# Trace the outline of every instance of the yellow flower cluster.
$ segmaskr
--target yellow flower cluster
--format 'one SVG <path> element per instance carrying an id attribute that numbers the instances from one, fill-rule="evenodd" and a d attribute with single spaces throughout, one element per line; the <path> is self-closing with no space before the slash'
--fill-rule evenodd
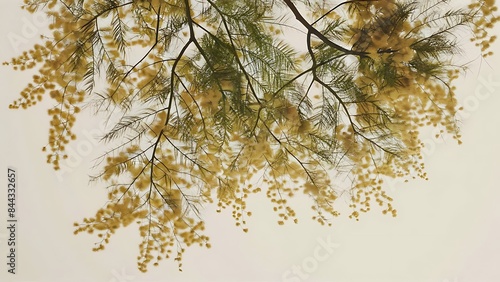
<path id="1" fill-rule="evenodd" d="M 490 35 L 488 31 L 491 30 L 496 22 L 500 21 L 500 16 L 494 14 L 498 11 L 498 7 L 495 4 L 495 0 L 483 0 L 485 1 L 474 0 L 468 7 L 472 10 L 478 10 L 478 12 L 472 23 L 473 23 L 473 31 L 474 35 L 471 39 L 472 42 L 475 42 L 476 46 L 480 47 L 484 57 L 493 55 L 493 51 L 488 51 L 495 40 L 496 42 L 497 35 Z"/>
<path id="2" fill-rule="evenodd" d="M 110 201 L 106 207 L 99 210 L 94 218 L 85 218 L 81 224 L 75 222 L 75 227 L 78 227 L 74 233 L 86 232 L 91 234 L 95 231 L 102 240 L 93 250 L 96 251 L 103 250 L 111 237 L 121 226 L 126 227 L 135 221 L 139 226 L 139 231 L 143 240 L 139 246 L 140 252 L 138 267 L 143 272 L 147 271 L 147 266 L 151 261 L 155 260 L 154 266 L 158 265 L 158 261 L 164 258 L 169 258 L 172 252 L 172 248 L 178 240 L 181 240 L 188 246 L 195 243 L 203 246 L 210 247 L 207 237 L 198 233 L 204 230 L 204 226 L 203 222 L 197 222 L 192 218 L 184 215 L 180 212 L 176 212 L 171 209 L 173 203 L 167 202 L 172 198 L 162 195 L 162 205 L 154 205 L 156 199 L 159 199 L 157 194 L 153 194 L 155 198 L 148 203 L 144 202 L 144 198 L 140 196 L 130 187 L 120 186 L 109 193 Z M 181 249 L 177 254 L 176 260 L 179 260 L 179 268 L 183 267 L 180 261 L 184 249 Z M 177 197 L 176 204 L 180 204 L 180 199 Z M 179 197 L 179 192 L 175 193 Z"/>
<path id="3" fill-rule="evenodd" d="M 143 239 L 139 246 L 138 268 L 142 271 L 147 271 L 147 266 L 151 263 L 156 266 L 161 259 L 170 257 L 175 246 L 177 244 L 177 254 L 175 258 L 181 269 L 182 265 L 181 260 L 184 249 L 180 244 L 181 242 L 188 246 L 195 244 L 206 247 L 210 247 L 207 236 L 199 234 L 204 230 L 204 223 L 197 218 L 191 217 L 190 213 L 197 210 L 192 207 L 200 201 L 189 194 L 189 187 L 196 184 L 185 175 L 188 168 L 181 162 L 177 162 L 170 150 L 157 150 L 157 157 L 152 161 L 144 158 L 144 153 L 138 145 L 132 145 L 115 156 L 107 157 L 103 173 L 100 177 L 112 183 L 108 196 L 108 204 L 97 212 L 94 218 L 85 218 L 81 224 L 75 223 L 76 228 L 75 233 L 86 232 L 92 234 L 95 230 L 102 240 L 94 250 L 96 251 L 103 250 L 112 235 L 118 228 L 127 226 L 135 222 L 139 225 L 139 233 Z M 131 183 L 127 186 L 115 184 L 118 181 L 124 181 L 126 175 Z M 160 119 L 164 119 L 166 115 L 162 114 Z"/>
<path id="4" fill-rule="evenodd" d="M 221 107 L 219 102 L 222 98 L 222 93 L 220 87 L 223 87 L 222 90 L 227 90 L 231 85 L 213 85 L 209 87 L 202 89 L 198 89 L 194 88 L 189 91 L 182 91 L 180 95 L 180 103 L 182 107 L 194 114 L 196 118 L 201 120 L 204 115 L 208 116 L 216 112 Z"/>
<path id="5" fill-rule="evenodd" d="M 43 147 L 43 151 L 47 151 L 47 160 L 56 170 L 60 168 L 60 160 L 67 157 L 64 146 L 77 137 L 72 131 L 77 115 L 80 111 L 80 105 L 84 100 L 86 95 L 79 84 L 82 80 L 83 74 L 86 70 L 87 58 L 82 55 L 76 58 L 77 46 L 73 43 L 82 35 L 75 31 L 78 30 L 73 20 L 74 16 L 65 8 L 56 9 L 57 1 L 46 1 L 47 14 L 57 20 L 52 27 L 54 38 L 50 38 L 42 36 L 43 44 L 35 44 L 32 49 L 4 64 L 12 65 L 14 69 L 25 70 L 39 65 L 38 74 L 33 75 L 33 81 L 26 86 L 21 92 L 21 97 L 8 107 L 13 108 L 27 108 L 42 100 L 46 92 L 56 104 L 47 112 L 51 116 L 48 145 Z M 31 12 L 35 11 L 40 3 L 36 1 L 26 1 L 24 8 Z M 81 46 L 82 50 L 89 47 Z"/>
<path id="6" fill-rule="evenodd" d="M 354 34 L 346 40 L 368 52 L 370 62 L 359 67 L 359 74 L 354 81 L 359 88 L 367 95 L 367 100 L 356 103 L 354 120 L 360 129 L 355 132 L 352 127 L 341 125 L 336 126 L 336 138 L 347 152 L 346 156 L 354 164 L 351 173 L 355 178 L 352 193 L 352 218 L 358 218 L 361 212 L 370 211 L 370 201 L 374 200 L 381 206 L 386 206 L 382 213 L 390 213 L 395 217 L 396 211 L 391 204 L 392 199 L 385 194 L 382 187 L 384 177 L 407 177 L 413 175 L 427 180 L 422 159 L 422 150 L 424 145 L 419 137 L 420 129 L 427 126 L 441 127 L 441 133 L 447 132 L 461 144 L 455 117 L 458 109 L 453 84 L 459 75 L 459 69 L 453 67 L 452 63 L 446 59 L 439 59 L 441 66 L 437 67 L 435 61 L 430 61 L 428 56 L 437 56 L 436 52 L 431 55 L 419 53 L 413 49 L 416 41 L 425 42 L 427 34 L 422 28 L 427 25 L 420 20 L 412 22 L 404 22 L 390 28 L 388 33 L 380 21 L 373 22 L 374 11 L 378 11 L 390 17 L 393 8 L 384 8 L 385 1 L 375 1 L 364 3 L 355 3 L 358 9 L 353 12 L 352 19 L 356 30 L 364 30 L 364 33 Z M 493 14 L 496 9 L 493 1 L 470 4 L 470 9 L 477 9 L 478 14 L 485 15 L 474 20 L 475 30 L 478 35 L 473 41 L 481 41 L 477 45 L 482 47 L 484 52 L 497 37 L 487 38 L 487 31 L 497 19 Z M 388 132 L 397 140 L 390 152 L 374 150 L 375 144 L 367 141 L 375 136 L 384 134 Z M 429 73 L 420 71 L 421 66 L 428 63 L 433 70 Z"/>

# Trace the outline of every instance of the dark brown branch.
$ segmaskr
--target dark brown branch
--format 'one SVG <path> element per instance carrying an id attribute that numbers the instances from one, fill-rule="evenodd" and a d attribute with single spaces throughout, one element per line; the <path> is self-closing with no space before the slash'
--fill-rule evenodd
<path id="1" fill-rule="evenodd" d="M 359 56 L 365 56 L 369 53 L 365 52 L 355 51 L 347 49 L 333 42 L 329 39 L 322 33 L 315 28 L 304 18 L 296 7 L 291 0 L 283 0 L 290 9 L 295 16 L 298 21 L 307 29 L 309 33 L 313 34 L 323 41 L 323 42 L 329 46 L 347 54 Z"/>

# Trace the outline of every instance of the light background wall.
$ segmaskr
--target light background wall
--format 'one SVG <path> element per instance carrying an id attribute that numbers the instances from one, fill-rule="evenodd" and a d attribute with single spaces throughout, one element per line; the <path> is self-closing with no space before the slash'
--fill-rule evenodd
<path id="1" fill-rule="evenodd" d="M 88 185 L 88 176 L 93 159 L 101 153 L 102 147 L 94 142 L 93 136 L 101 133 L 99 118 L 87 113 L 81 115 L 76 131 L 81 138 L 69 146 L 77 154 L 66 163 L 68 171 L 56 173 L 47 165 L 41 147 L 45 145 L 48 131 L 47 102 L 27 110 L 7 110 L 8 104 L 18 97 L 19 92 L 32 74 L 15 72 L 5 66 L 0 66 L 0 123 L 1 129 L 0 188 L 0 281 L 76 281 L 112 282 L 207 281 L 320 281 L 353 282 L 500 282 L 500 148 L 499 144 L 500 130 L 500 54 L 480 61 L 475 51 L 465 53 L 466 58 L 475 60 L 469 72 L 459 80 L 459 101 L 465 108 L 462 117 L 463 144 L 459 146 L 451 138 L 435 139 L 430 131 L 422 136 L 428 146 L 425 155 L 429 181 L 391 182 L 387 184 L 398 210 L 398 217 L 394 218 L 374 212 L 362 216 L 359 222 L 342 217 L 333 220 L 333 227 L 323 227 L 310 220 L 309 201 L 305 197 L 297 200 L 304 213 L 299 215 L 300 225 L 277 226 L 275 216 L 265 199 L 258 197 L 248 203 L 254 214 L 249 220 L 250 233 L 244 233 L 235 226 L 229 212 L 216 214 L 213 206 L 207 206 L 203 213 L 213 247 L 209 250 L 196 247 L 189 247 L 184 257 L 183 272 L 178 272 L 176 262 L 165 261 L 144 275 L 136 270 L 139 237 L 135 225 L 120 229 L 104 252 L 95 253 L 90 250 L 98 238 L 85 234 L 74 237 L 72 223 L 92 214 L 104 204 L 106 193 L 100 184 Z M 26 14 L 18 8 L 22 1 L 3 1 L 0 13 L 0 60 L 5 61 L 30 47 L 44 28 L 43 18 Z M 19 220 L 17 234 L 17 275 L 6 273 L 7 238 L 6 221 L 6 170 L 9 165 L 18 170 L 17 215 Z M 292 273 L 298 267 L 302 268 L 302 276 Z M 20 44 L 13 44 L 11 38 L 23 39 Z"/>

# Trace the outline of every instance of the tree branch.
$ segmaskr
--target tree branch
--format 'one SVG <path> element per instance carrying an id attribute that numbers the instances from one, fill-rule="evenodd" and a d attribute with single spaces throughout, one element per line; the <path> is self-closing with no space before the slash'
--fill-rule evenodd
<path id="1" fill-rule="evenodd" d="M 323 41 L 323 42 L 329 46 L 347 54 L 359 56 L 364 57 L 369 53 L 365 52 L 355 51 L 347 49 L 333 42 L 329 39 L 322 33 L 315 28 L 310 24 L 307 21 L 301 14 L 297 8 L 292 2 L 291 0 L 283 0 L 290 9 L 295 16 L 298 21 L 307 29 L 309 33 L 313 34 Z"/>

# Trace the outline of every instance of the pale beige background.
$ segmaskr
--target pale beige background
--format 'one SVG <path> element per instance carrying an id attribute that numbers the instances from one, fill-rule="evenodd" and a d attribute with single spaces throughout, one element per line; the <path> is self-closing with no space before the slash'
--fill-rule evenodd
<path id="1" fill-rule="evenodd" d="M 212 238 L 212 249 L 188 248 L 184 258 L 184 271 L 178 273 L 176 263 L 167 260 L 146 274 L 137 271 L 138 235 L 134 225 L 119 231 L 104 252 L 95 253 L 90 250 L 97 237 L 87 235 L 73 236 L 72 223 L 94 213 L 105 202 L 105 192 L 100 185 L 88 185 L 89 167 L 103 149 L 87 136 L 99 133 L 99 119 L 83 113 L 76 130 L 83 138 L 70 145 L 77 155 L 66 164 L 71 171 L 56 174 L 45 162 L 45 156 L 40 149 L 46 143 L 48 118 L 46 114 L 48 102 L 28 110 L 9 111 L 7 107 L 28 80 L 31 74 L 15 72 L 4 66 L 0 67 L 0 94 L 1 135 L 0 182 L 5 189 L 0 189 L 0 281 L 47 281 L 140 282 L 173 281 L 320 281 L 353 282 L 500 282 L 500 145 L 500 54 L 483 61 L 476 60 L 469 73 L 460 80 L 459 99 L 466 109 L 463 115 L 463 145 L 459 146 L 450 138 L 435 140 L 431 131 L 423 135 L 428 147 L 425 155 L 430 181 L 414 181 L 407 184 L 392 181 L 388 185 L 400 214 L 396 219 L 374 212 L 363 216 L 359 222 L 342 217 L 334 220 L 332 228 L 322 227 L 308 219 L 310 202 L 306 199 L 296 200 L 303 208 L 299 225 L 278 226 L 270 205 L 260 197 L 248 203 L 255 215 L 249 220 L 250 233 L 246 234 L 234 226 L 230 213 L 216 214 L 213 206 L 207 206 L 203 213 L 207 223 L 207 232 Z M 18 7 L 22 1 L 3 1 L 0 13 L 1 29 L 0 60 L 4 61 L 21 52 L 35 42 L 44 25 L 40 19 L 24 13 Z M 15 166 L 18 171 L 18 258 L 17 273 L 14 277 L 6 272 L 6 166 Z M 294 265 L 301 266 L 304 273 L 302 278 L 291 273 Z M 320 242 L 333 242 L 330 255 Z M 477 59 L 477 53 L 467 52 L 468 59 Z M 19 44 L 13 44 L 11 38 L 23 39 Z"/>

